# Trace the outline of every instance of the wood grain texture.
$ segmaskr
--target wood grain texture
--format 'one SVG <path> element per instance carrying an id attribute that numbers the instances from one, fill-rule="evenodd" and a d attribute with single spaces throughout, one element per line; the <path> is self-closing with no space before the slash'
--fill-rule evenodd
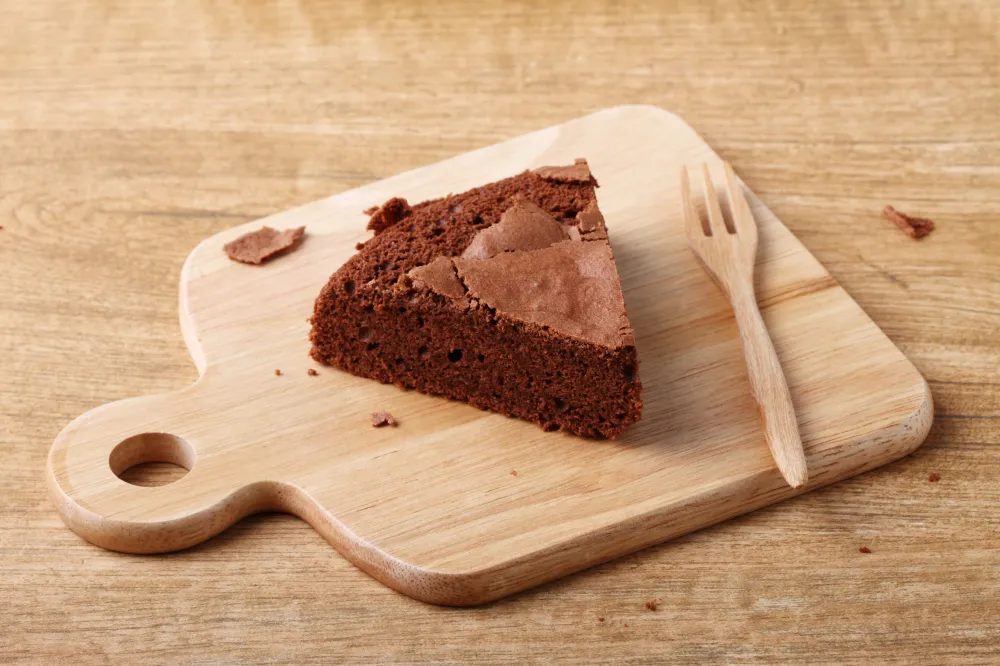
<path id="1" fill-rule="evenodd" d="M 755 267 L 759 244 L 758 226 L 744 192 L 729 163 L 724 162 L 725 182 L 724 192 L 728 208 L 728 217 L 724 216 L 709 164 L 702 162 L 699 170 L 702 176 L 702 201 L 708 217 L 703 221 L 694 204 L 687 164 L 681 170 L 680 186 L 685 232 L 688 245 L 701 265 L 726 296 L 731 304 L 745 361 L 749 389 L 759 412 L 763 434 L 779 472 L 792 488 L 802 487 L 808 479 L 808 468 L 793 401 L 781 362 L 759 308 L 755 285 Z M 814 340 L 821 340 L 829 333 L 830 343 L 841 338 L 826 327 L 813 322 L 807 325 Z M 928 394 L 926 414 L 930 417 L 932 405 Z M 796 295 L 808 295 L 809 290 L 798 287 Z M 774 301 L 773 297 L 764 294 L 763 301 Z"/>
<path id="2" fill-rule="evenodd" d="M 677 663 L 990 663 L 999 640 L 1000 392 L 1000 238 L 998 11 L 993 2 L 675 2 L 434 3 L 221 3 L 87 2 L 71 5 L 41 1 L 8 4 L 0 50 L 0 489 L 0 655 L 9 663 L 456 662 L 661 663 L 667 654 Z M 179 390 L 198 376 L 178 335 L 176 288 L 184 259 L 201 239 L 241 223 L 602 108 L 629 102 L 670 107 L 692 124 L 928 377 L 937 414 L 928 443 L 898 463 L 481 608 L 449 609 L 427 606 L 374 584 L 299 519 L 274 514 L 245 520 L 200 547 L 162 557 L 121 556 L 89 545 L 65 528 L 44 493 L 44 465 L 50 441 L 76 415 L 118 398 Z M 938 231 L 916 243 L 878 217 L 884 204 L 937 220 Z"/>
<path id="3" fill-rule="evenodd" d="M 802 459 L 798 485 L 787 486 L 773 463 L 755 403 L 757 374 L 747 378 L 732 310 L 688 251 L 680 192 L 660 184 L 688 162 L 706 163 L 722 178 L 722 163 L 683 120 L 655 106 L 615 107 L 396 176 L 217 234 L 199 244 L 185 262 L 180 285 L 181 329 L 201 377 L 181 391 L 109 403 L 78 417 L 59 434 L 49 455 L 48 478 L 52 498 L 69 527 L 96 545 L 130 553 L 160 553 L 197 545 L 250 513 L 280 509 L 305 519 L 354 564 L 392 588 L 431 604 L 470 605 L 489 601 L 798 494 L 806 465 Z M 363 210 L 399 195 L 415 203 L 459 192 L 540 166 L 569 163 L 582 154 L 600 183 L 598 198 L 613 243 L 644 382 L 643 420 L 609 443 L 541 430 L 536 425 L 316 366 L 309 357 L 308 319 L 322 286 L 367 235 Z M 754 258 L 760 300 L 795 397 L 816 488 L 907 455 L 925 439 L 931 425 L 932 403 L 926 383 L 913 366 L 770 211 L 756 203 L 763 241 L 744 257 L 747 294 L 753 306 Z M 223 252 L 229 241 L 261 227 L 310 230 L 301 249 L 258 268 L 235 263 Z M 132 486 L 116 476 L 139 462 L 170 461 L 191 471 L 175 483 L 152 489 Z M 403 427 L 374 430 L 369 414 L 389 409 Z M 784 388 L 792 430 L 802 458 L 795 412 Z M 496 351 L 466 348 L 467 358 Z"/>

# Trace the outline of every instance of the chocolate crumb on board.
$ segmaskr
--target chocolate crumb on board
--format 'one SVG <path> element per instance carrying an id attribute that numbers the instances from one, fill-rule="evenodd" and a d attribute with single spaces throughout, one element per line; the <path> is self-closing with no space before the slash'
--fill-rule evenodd
<path id="1" fill-rule="evenodd" d="M 928 480 L 929 482 L 934 483 L 938 482 L 940 479 L 940 475 L 936 472 L 934 472 L 929 475 Z"/>
<path id="2" fill-rule="evenodd" d="M 265 226 L 258 230 L 245 234 L 226 244 L 224 250 L 231 260 L 243 263 L 258 265 L 297 246 L 303 238 L 305 233 L 305 226 L 279 231 L 269 227 Z"/>
<path id="3" fill-rule="evenodd" d="M 868 554 L 872 553 L 871 549 L 867 546 L 863 546 L 859 548 L 859 552 L 861 553 Z"/>
<path id="4" fill-rule="evenodd" d="M 657 611 L 657 599 L 651 599 L 653 600 L 646 601 L 645 604 L 646 609 L 652 611 Z"/>
<path id="5" fill-rule="evenodd" d="M 599 616 L 598 621 L 603 623 L 605 620 L 605 618 L 604 617 L 600 617 Z"/>
<path id="6" fill-rule="evenodd" d="M 517 477 L 518 475 L 517 471 L 516 470 L 512 470 L 510 473 L 511 476 Z"/>
<path id="7" fill-rule="evenodd" d="M 307 369 L 307 374 L 310 376 L 316 376 L 319 374 L 315 369 L 311 368 Z"/>
<path id="8" fill-rule="evenodd" d="M 397 423 L 393 416 L 387 412 L 384 411 L 372 412 L 372 427 L 378 428 L 387 426 L 396 427 Z"/>
<path id="9" fill-rule="evenodd" d="M 367 230 L 374 231 L 376 235 L 412 214 L 412 209 L 405 198 L 393 197 L 387 201 L 380 207 L 370 214 L 370 219 L 367 226 Z"/>
<path id="10" fill-rule="evenodd" d="M 919 239 L 928 235 L 935 229 L 935 225 L 932 220 L 925 218 L 915 217 L 899 212 L 892 205 L 887 205 L 883 211 L 883 217 L 897 226 L 912 238 Z"/>
<path id="11" fill-rule="evenodd" d="M 282 371 L 279 369 L 275 369 L 274 372 L 275 376 L 280 376 L 282 375 Z"/>

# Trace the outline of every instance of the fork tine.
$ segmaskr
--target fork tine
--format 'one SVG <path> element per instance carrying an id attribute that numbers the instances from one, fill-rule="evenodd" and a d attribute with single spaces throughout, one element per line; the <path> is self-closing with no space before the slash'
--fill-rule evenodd
<path id="1" fill-rule="evenodd" d="M 703 163 L 702 168 L 704 184 L 704 192 L 707 214 L 712 236 L 724 236 L 728 233 L 717 195 L 714 186 L 709 168 L 707 163 Z"/>
<path id="2" fill-rule="evenodd" d="M 705 235 L 701 222 L 691 200 L 689 176 L 686 166 L 682 166 L 680 170 L 680 185 L 685 228 L 687 233 L 688 239 L 692 241 Z"/>
<path id="3" fill-rule="evenodd" d="M 738 234 L 747 234 L 755 231 L 755 223 L 742 187 L 736 177 L 731 164 L 727 161 L 724 166 L 728 195 L 733 218 L 734 228 Z"/>

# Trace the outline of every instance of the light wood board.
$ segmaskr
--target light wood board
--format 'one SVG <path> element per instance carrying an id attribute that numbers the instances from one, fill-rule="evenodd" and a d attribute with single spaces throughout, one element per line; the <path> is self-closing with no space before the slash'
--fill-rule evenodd
<path id="1" fill-rule="evenodd" d="M 260 268 L 234 264 L 221 251 L 222 244 L 261 223 L 248 224 L 210 238 L 196 248 L 184 267 L 181 288 L 181 328 L 202 377 L 180 393 L 115 402 L 80 416 L 59 435 L 49 456 L 49 489 L 69 527 L 97 545 L 130 552 L 163 552 L 200 543 L 253 511 L 283 510 L 303 517 L 352 562 L 389 586 L 428 602 L 463 605 L 491 600 L 791 496 L 771 461 L 747 385 L 731 310 L 685 247 L 676 182 L 680 164 L 719 159 L 684 122 L 659 108 L 636 106 L 608 110 L 366 186 L 265 220 L 273 227 L 307 226 L 309 236 L 300 250 Z M 639 350 L 645 394 L 644 419 L 618 441 L 602 442 L 543 432 L 533 425 L 319 367 L 319 377 L 308 376 L 308 322 L 313 299 L 327 278 L 365 237 L 363 209 L 397 195 L 416 201 L 460 191 L 537 166 L 564 162 L 585 156 L 601 184 L 597 195 L 609 229 Z M 811 489 L 872 468 L 907 454 L 924 440 L 933 416 L 929 392 L 919 373 L 781 223 L 752 197 L 761 235 L 756 281 L 760 305 L 789 381 L 807 453 Z M 140 461 L 154 443 L 164 446 L 161 455 L 192 466 L 189 474 L 167 486 L 146 489 L 122 482 L 111 469 Z M 400 428 L 372 430 L 368 414 L 386 408 L 400 421 Z M 155 437 L 132 439 L 133 445 L 115 449 L 130 436 L 158 432 L 183 437 L 184 447 Z"/>

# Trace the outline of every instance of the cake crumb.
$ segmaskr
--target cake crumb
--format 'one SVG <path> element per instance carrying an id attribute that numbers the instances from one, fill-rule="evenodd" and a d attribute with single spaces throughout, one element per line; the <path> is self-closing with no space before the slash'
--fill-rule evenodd
<path id="1" fill-rule="evenodd" d="M 651 599 L 653 600 L 646 601 L 645 604 L 646 609 L 652 611 L 657 611 L 657 603 L 658 603 L 656 599 Z"/>
<path id="2" fill-rule="evenodd" d="M 940 479 L 940 475 L 936 472 L 934 472 L 929 475 L 928 480 L 929 482 L 934 483 L 938 482 Z"/>
<path id="3" fill-rule="evenodd" d="M 356 251 L 360 251 L 365 247 L 365 243 L 363 242 L 357 242 L 355 246 Z"/>
<path id="4" fill-rule="evenodd" d="M 372 427 L 378 428 L 388 426 L 395 427 L 397 426 L 397 422 L 392 415 L 384 411 L 372 412 Z"/>
<path id="5" fill-rule="evenodd" d="M 518 475 L 517 471 L 516 470 L 512 470 L 510 473 L 511 476 L 517 477 Z"/>
<path id="6" fill-rule="evenodd" d="M 859 548 L 859 552 L 861 553 L 868 554 L 872 553 L 871 549 L 867 546 L 863 546 Z"/>
<path id="7" fill-rule="evenodd" d="M 311 368 L 307 369 L 307 374 L 310 376 L 316 376 L 319 374 L 315 369 Z"/>
<path id="8" fill-rule="evenodd" d="M 248 264 L 258 265 L 274 257 L 287 252 L 300 244 L 305 234 L 305 226 L 279 231 L 270 227 L 264 226 L 259 230 L 245 234 L 226 244 L 224 250 L 228 257 L 235 261 Z"/>
<path id="9" fill-rule="evenodd" d="M 928 235 L 935 229 L 935 225 L 932 220 L 925 218 L 915 217 L 899 212 L 892 205 L 887 205 L 883 211 L 883 217 L 897 226 L 913 239 L 920 239 Z"/>
<path id="10" fill-rule="evenodd" d="M 387 201 L 379 208 L 371 214 L 367 227 L 368 230 L 373 231 L 377 235 L 412 214 L 412 209 L 405 198 L 393 197 Z"/>
<path id="11" fill-rule="evenodd" d="M 623 626 L 626 628 L 628 628 L 629 625 L 626 622 Z"/>
<path id="12" fill-rule="evenodd" d="M 281 370 L 279 369 L 275 369 L 274 372 L 275 376 L 280 376 L 283 374 Z"/>
<path id="13" fill-rule="evenodd" d="M 604 617 L 600 617 L 599 616 L 598 621 L 603 623 L 605 620 L 605 618 Z"/>

